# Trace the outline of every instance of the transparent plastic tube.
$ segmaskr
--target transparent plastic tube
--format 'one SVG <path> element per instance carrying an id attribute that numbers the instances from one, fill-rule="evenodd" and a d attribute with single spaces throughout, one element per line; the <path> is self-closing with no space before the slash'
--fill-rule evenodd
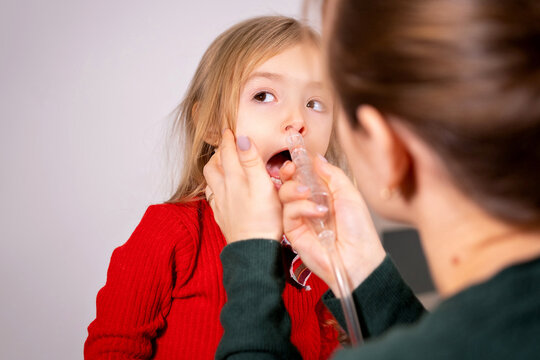
<path id="1" fill-rule="evenodd" d="M 290 130 L 287 139 L 288 145 L 292 160 L 296 166 L 295 179 L 310 189 L 310 200 L 319 205 L 325 206 L 328 210 L 325 216 L 321 218 L 310 218 L 309 220 L 312 227 L 326 251 L 330 262 L 339 292 L 339 296 L 345 317 L 348 335 L 353 346 L 359 345 L 363 342 L 357 314 L 352 297 L 352 291 L 348 277 L 336 245 L 335 228 L 332 202 L 330 198 L 327 186 L 315 173 L 313 166 L 312 160 L 305 147 L 302 135 L 294 130 Z"/>

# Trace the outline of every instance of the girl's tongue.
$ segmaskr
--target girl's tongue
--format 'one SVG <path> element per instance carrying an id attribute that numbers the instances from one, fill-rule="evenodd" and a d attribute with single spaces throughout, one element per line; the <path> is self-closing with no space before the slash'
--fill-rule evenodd
<path id="1" fill-rule="evenodd" d="M 269 159 L 266 165 L 266 167 L 267 171 L 270 176 L 271 177 L 276 180 L 279 180 L 279 171 L 282 166 L 285 162 L 285 161 L 290 160 L 290 155 L 288 151 L 284 151 L 275 155 Z"/>

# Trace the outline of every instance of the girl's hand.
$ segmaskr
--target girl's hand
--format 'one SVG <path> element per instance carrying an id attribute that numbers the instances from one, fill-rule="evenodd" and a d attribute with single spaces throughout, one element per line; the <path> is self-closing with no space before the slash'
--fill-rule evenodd
<path id="1" fill-rule="evenodd" d="M 282 209 L 278 195 L 254 144 L 246 137 L 239 137 L 237 144 L 233 134 L 228 128 L 224 133 L 220 147 L 205 166 L 203 172 L 208 185 L 206 189 L 206 196 L 213 211 L 216 220 L 228 243 L 253 238 L 260 238 L 281 240 L 283 232 L 282 221 Z"/>
<path id="2" fill-rule="evenodd" d="M 328 186 L 333 203 L 338 248 L 353 289 L 363 282 L 384 259 L 385 254 L 370 216 L 368 209 L 359 192 L 342 170 L 318 158 L 315 161 L 315 169 Z M 295 169 L 294 163 L 288 162 L 282 168 L 280 172 L 281 179 L 284 183 L 279 190 L 279 195 L 283 205 L 283 224 L 285 234 L 306 265 L 329 285 L 334 294 L 338 294 L 337 286 L 324 249 L 305 218 L 314 217 L 320 217 L 324 215 L 309 198 L 309 190 L 296 181 L 292 180 Z"/>

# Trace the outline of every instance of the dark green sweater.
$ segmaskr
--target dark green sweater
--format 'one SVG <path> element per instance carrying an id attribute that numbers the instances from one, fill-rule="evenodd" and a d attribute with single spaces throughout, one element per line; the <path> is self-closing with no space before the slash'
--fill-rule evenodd
<path id="1" fill-rule="evenodd" d="M 423 308 L 400 276 L 389 257 L 354 291 L 354 298 L 366 343 L 358 348 L 342 350 L 336 354 L 335 359 L 491 359 L 540 359 L 540 259 L 508 268 L 487 281 L 469 288 L 444 301 L 430 314 L 426 314 Z M 276 241 L 257 239 L 234 243 L 225 247 L 221 255 L 223 267 L 223 278 L 228 300 L 221 313 L 221 321 L 225 331 L 216 355 L 216 359 L 300 359 L 299 353 L 290 342 L 290 320 L 282 301 L 281 294 L 285 285 L 280 254 L 280 244 Z M 343 324 L 339 301 L 329 291 L 324 298 L 325 303 L 339 321 Z"/>

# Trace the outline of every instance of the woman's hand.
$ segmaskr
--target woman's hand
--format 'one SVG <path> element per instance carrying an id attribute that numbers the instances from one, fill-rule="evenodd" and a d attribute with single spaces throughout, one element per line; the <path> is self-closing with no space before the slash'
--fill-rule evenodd
<path id="1" fill-rule="evenodd" d="M 381 244 L 367 207 L 360 193 L 341 169 L 336 167 L 318 158 L 315 161 L 315 169 L 328 186 L 333 203 L 338 249 L 354 290 L 384 260 L 385 252 Z M 306 265 L 329 285 L 333 292 L 338 295 L 337 286 L 324 249 L 306 219 L 310 217 L 324 217 L 324 209 L 317 209 L 316 204 L 309 200 L 309 190 L 292 179 L 295 169 L 294 163 L 288 162 L 282 168 L 280 172 L 281 179 L 284 183 L 280 189 L 279 195 L 283 205 L 283 224 L 285 234 Z"/>
<path id="2" fill-rule="evenodd" d="M 206 196 L 213 211 L 216 221 L 220 227 L 228 243 L 253 238 L 260 238 L 281 240 L 283 232 L 282 221 L 282 208 L 277 193 L 254 144 L 246 137 L 239 137 L 237 145 L 232 132 L 227 129 L 224 133 L 220 147 L 205 166 L 203 172 L 208 185 L 206 189 Z"/>

